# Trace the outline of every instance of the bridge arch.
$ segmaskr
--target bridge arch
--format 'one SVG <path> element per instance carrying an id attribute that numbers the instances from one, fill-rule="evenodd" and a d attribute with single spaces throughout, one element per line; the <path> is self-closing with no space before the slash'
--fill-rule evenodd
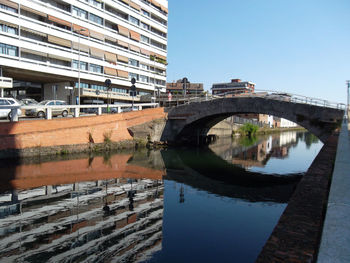
<path id="1" fill-rule="evenodd" d="M 200 136 L 206 135 L 210 128 L 219 122 L 235 114 L 244 114 L 255 113 L 266 114 L 290 120 L 305 128 L 314 134 L 324 143 L 331 133 L 339 126 L 344 114 L 343 110 L 300 103 L 270 99 L 259 97 L 233 97 L 231 98 L 224 98 L 207 101 L 199 102 L 178 106 L 170 109 L 168 113 L 168 120 L 162 138 L 165 141 L 179 141 L 194 140 Z"/>

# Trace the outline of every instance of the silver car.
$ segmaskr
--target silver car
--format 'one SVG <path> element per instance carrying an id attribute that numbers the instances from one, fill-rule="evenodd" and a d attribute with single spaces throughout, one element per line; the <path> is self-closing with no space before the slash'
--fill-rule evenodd
<path id="1" fill-rule="evenodd" d="M 11 119 L 11 110 L 10 106 L 16 106 L 20 107 L 21 105 L 16 99 L 12 98 L 0 98 L 0 118 L 6 118 Z M 21 111 L 18 107 L 17 111 L 17 115 L 20 116 L 22 112 Z"/>
<path id="2" fill-rule="evenodd" d="M 28 116 L 32 116 L 40 118 L 44 118 L 46 115 L 46 109 L 39 106 L 50 106 L 52 107 L 52 116 L 57 116 L 62 115 L 62 117 L 67 117 L 70 111 L 69 108 L 63 107 L 58 107 L 56 108 L 51 106 L 53 106 L 64 106 L 68 104 L 64 101 L 58 100 L 45 100 L 33 106 L 38 106 L 35 108 L 26 110 L 25 115 Z"/>

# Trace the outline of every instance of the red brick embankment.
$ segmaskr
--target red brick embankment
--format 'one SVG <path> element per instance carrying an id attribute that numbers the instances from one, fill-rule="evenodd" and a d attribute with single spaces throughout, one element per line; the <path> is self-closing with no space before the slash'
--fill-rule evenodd
<path id="1" fill-rule="evenodd" d="M 60 146 L 79 145 L 87 145 L 92 142 L 95 143 L 103 143 L 107 135 L 112 142 L 118 142 L 133 139 L 128 130 L 128 128 L 145 123 L 149 122 L 156 119 L 165 118 L 166 114 L 163 108 L 152 108 L 139 111 L 125 113 L 75 118 L 57 118 L 50 120 L 37 120 L 3 123 L 0 126 L 0 151 L 19 150 L 34 148 L 44 148 Z"/>
<path id="2" fill-rule="evenodd" d="M 328 197 L 330 184 L 337 148 L 338 135 L 332 135 L 325 144 L 302 179 L 299 183 L 284 212 L 258 257 L 256 263 L 291 262 L 297 263 L 306 262 L 315 262 L 320 241 Z"/>

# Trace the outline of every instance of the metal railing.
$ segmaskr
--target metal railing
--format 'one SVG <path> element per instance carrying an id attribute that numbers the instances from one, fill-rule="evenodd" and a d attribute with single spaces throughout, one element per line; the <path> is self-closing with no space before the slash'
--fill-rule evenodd
<path id="1" fill-rule="evenodd" d="M 253 92 L 244 93 L 238 92 L 230 92 L 224 93 L 217 95 L 213 95 L 214 98 L 243 97 L 259 97 L 271 100 L 276 100 L 289 102 L 294 103 L 301 103 L 305 104 L 337 109 L 344 110 L 346 109 L 346 105 L 344 103 L 332 102 L 327 100 L 316 98 L 295 94 L 283 92 L 268 90 L 256 90 Z"/>
<path id="2" fill-rule="evenodd" d="M 189 96 L 185 97 L 183 96 L 175 97 L 175 101 L 178 98 L 186 101 L 182 104 L 187 104 L 195 102 L 199 102 L 217 99 L 228 98 L 235 98 L 254 97 L 265 98 L 263 99 L 283 101 L 293 103 L 300 103 L 317 106 L 342 110 L 346 110 L 346 104 L 343 103 L 333 102 L 327 100 L 300 95 L 283 92 L 274 91 L 270 90 L 256 90 L 253 92 L 249 92 L 245 93 L 239 92 L 228 92 L 215 95 L 199 96 Z M 171 106 L 177 106 L 176 104 Z"/>
<path id="3" fill-rule="evenodd" d="M 44 119 L 52 119 L 54 113 L 58 111 L 62 112 L 67 109 L 68 114 L 76 118 L 80 116 L 95 114 L 96 115 L 101 115 L 104 113 L 120 113 L 128 111 L 134 111 L 141 110 L 145 108 L 152 108 L 159 107 L 159 103 L 148 103 L 136 104 L 127 103 L 123 104 L 114 104 L 84 105 L 55 105 L 51 106 L 39 105 L 24 106 L 4 105 L 0 105 L 0 109 L 11 109 L 10 120 L 12 122 L 18 121 L 20 116 L 26 116 L 25 111 L 34 109 L 38 112 L 43 112 Z M 18 116 L 18 109 L 20 109 L 22 113 Z M 87 109 L 91 109 L 90 111 Z M 106 109 L 105 111 L 102 109 Z"/>

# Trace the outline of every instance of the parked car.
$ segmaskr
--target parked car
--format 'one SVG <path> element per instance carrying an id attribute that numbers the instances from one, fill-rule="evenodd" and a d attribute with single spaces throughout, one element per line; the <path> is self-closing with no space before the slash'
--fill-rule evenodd
<path id="1" fill-rule="evenodd" d="M 45 100 L 35 105 L 37 106 L 37 107 L 33 109 L 29 109 L 25 111 L 26 116 L 32 116 L 40 118 L 44 118 L 46 115 L 46 109 L 39 106 L 64 106 L 68 104 L 64 101 L 58 100 Z M 67 117 L 70 111 L 69 108 L 64 107 L 60 107 L 58 108 L 52 107 L 52 116 L 57 116 L 62 115 L 62 117 Z"/>
<path id="2" fill-rule="evenodd" d="M 21 98 L 20 103 L 27 106 L 39 104 L 38 103 L 35 99 L 28 98 L 24 98 L 26 99 L 22 99 Z"/>
<path id="3" fill-rule="evenodd" d="M 21 106 L 20 102 L 13 98 L 0 98 L 0 106 L 5 106 L 4 108 L 2 107 L 0 109 L 0 118 L 6 118 L 11 119 L 11 108 L 6 108 L 6 106 L 17 106 Z M 17 115 L 19 116 L 23 113 L 22 112 L 18 107 L 17 111 Z"/>
<path id="4" fill-rule="evenodd" d="M 131 107 L 123 108 L 122 107 L 121 112 L 123 112 L 138 111 L 138 107 L 134 106 L 133 108 Z"/>

